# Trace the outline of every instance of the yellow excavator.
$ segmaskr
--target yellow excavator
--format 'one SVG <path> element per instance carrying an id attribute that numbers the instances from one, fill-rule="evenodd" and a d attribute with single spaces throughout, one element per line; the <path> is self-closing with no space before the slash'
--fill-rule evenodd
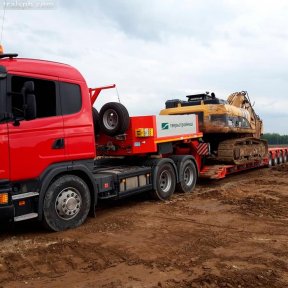
<path id="1" fill-rule="evenodd" d="M 210 160 L 215 160 L 219 162 L 233 164 L 244 164 L 251 161 L 263 159 L 268 153 L 268 145 L 266 141 L 259 138 L 263 133 L 263 123 L 259 116 L 255 113 L 247 92 L 243 91 L 233 93 L 225 100 L 217 98 L 214 93 L 207 93 L 185 96 L 189 99 L 186 102 L 178 99 L 169 100 L 165 102 L 166 109 L 160 111 L 160 115 L 197 114 L 200 129 L 203 133 L 203 141 L 210 143 L 211 151 Z"/>

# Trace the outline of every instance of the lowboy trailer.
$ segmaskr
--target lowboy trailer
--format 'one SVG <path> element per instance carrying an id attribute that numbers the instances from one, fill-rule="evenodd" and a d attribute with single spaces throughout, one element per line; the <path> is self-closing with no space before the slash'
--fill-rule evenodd
<path id="1" fill-rule="evenodd" d="M 271 150 L 270 154 L 259 162 L 251 160 L 246 166 L 224 165 L 207 165 L 205 161 L 210 152 L 209 144 L 202 141 L 203 135 L 199 128 L 197 115 L 147 116 L 130 117 L 127 110 L 122 104 L 113 102 L 106 103 L 99 112 L 92 106 L 102 90 L 115 87 L 115 85 L 89 89 L 83 76 L 74 68 L 65 64 L 32 59 L 17 58 L 18 54 L 1 54 L 0 60 L 0 219 L 15 222 L 31 219 L 38 219 L 49 229 L 59 231 L 80 226 L 89 215 L 95 215 L 95 208 L 99 199 L 113 198 L 117 199 L 138 193 L 150 192 L 155 199 L 166 200 L 176 191 L 187 193 L 193 191 L 198 177 L 222 178 L 226 175 L 248 169 L 269 165 L 269 156 L 277 155 L 277 163 L 287 160 L 287 150 Z"/>

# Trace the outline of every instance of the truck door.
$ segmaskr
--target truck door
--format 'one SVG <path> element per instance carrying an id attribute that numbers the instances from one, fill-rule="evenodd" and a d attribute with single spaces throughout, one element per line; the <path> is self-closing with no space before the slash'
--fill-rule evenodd
<path id="1" fill-rule="evenodd" d="M 9 156 L 8 141 L 8 137 L 7 124 L 5 123 L 0 123 L 0 167 L 0 180 L 7 179 L 8 181 L 9 177 Z"/>
<path id="2" fill-rule="evenodd" d="M 6 78 L 7 77 L 3 78 L 0 77 L 0 180 L 8 180 L 10 175 L 9 174 L 9 168 L 10 170 L 9 163 L 9 156 L 8 131 L 7 124 L 5 118 L 5 114 L 7 114 L 6 101 Z"/>
<path id="3" fill-rule="evenodd" d="M 81 82 L 77 83 L 70 83 L 65 79 L 60 78 L 59 87 L 61 102 L 61 109 L 63 116 L 67 160 L 74 160 L 93 159 L 95 156 L 95 140 L 92 117 L 92 108 L 86 83 Z"/>
<path id="4" fill-rule="evenodd" d="M 58 83 L 56 79 L 44 80 L 37 78 L 24 77 L 15 75 L 8 78 L 8 91 L 12 91 L 8 95 L 12 113 L 16 121 L 8 123 L 10 159 L 10 172 L 11 180 L 31 179 L 36 178 L 51 164 L 66 161 L 65 146 L 63 131 L 63 118 L 60 109 L 60 100 L 58 94 Z M 36 102 L 36 119 L 28 121 L 24 120 L 23 97 L 21 94 L 22 87 L 26 81 L 33 81 L 34 85 L 34 91 Z"/>

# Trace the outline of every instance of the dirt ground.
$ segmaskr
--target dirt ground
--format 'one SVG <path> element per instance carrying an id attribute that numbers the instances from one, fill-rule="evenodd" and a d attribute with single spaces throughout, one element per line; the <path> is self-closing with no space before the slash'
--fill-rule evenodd
<path id="1" fill-rule="evenodd" d="M 288 287 L 288 164 L 277 167 L 255 170 L 232 176 L 220 181 L 198 183 L 194 194 L 175 194 L 171 201 L 165 203 L 150 200 L 147 196 L 139 196 L 119 201 L 101 202 L 95 218 L 90 218 L 78 229 L 56 233 L 50 233 L 44 230 L 35 222 L 20 223 L 12 229 L 3 228 L 0 237 L 0 287 L 103 287 L 107 288 L 126 287 L 260 287 Z"/>

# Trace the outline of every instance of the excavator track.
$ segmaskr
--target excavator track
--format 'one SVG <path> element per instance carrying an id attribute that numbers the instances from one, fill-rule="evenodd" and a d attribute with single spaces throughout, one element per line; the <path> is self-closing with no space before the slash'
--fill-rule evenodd
<path id="1" fill-rule="evenodd" d="M 264 157 L 268 155 L 268 145 L 267 141 L 251 137 L 246 137 L 248 138 L 243 138 L 231 139 L 220 142 L 218 146 L 218 153 L 217 160 L 222 162 L 234 164 L 244 164 L 256 160 L 260 160 Z"/>

